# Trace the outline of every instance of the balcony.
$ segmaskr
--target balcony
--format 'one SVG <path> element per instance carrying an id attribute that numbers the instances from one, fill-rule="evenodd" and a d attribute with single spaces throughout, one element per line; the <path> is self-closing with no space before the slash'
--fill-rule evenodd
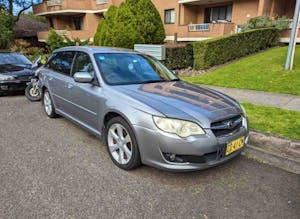
<path id="1" fill-rule="evenodd" d="M 179 26 L 177 30 L 178 30 L 177 34 L 179 42 L 180 41 L 192 41 L 201 40 L 209 38 L 227 35 L 232 34 L 236 32 L 236 25 L 233 23 L 205 23 L 201 24 L 192 24 Z M 173 32 L 171 29 L 170 32 L 172 31 Z"/>
<path id="2" fill-rule="evenodd" d="M 228 2 L 228 0 L 178 0 L 178 3 L 181 4 L 186 4 L 201 5 L 208 4 L 217 3 L 224 2 Z"/>
<path id="3" fill-rule="evenodd" d="M 92 39 L 94 35 L 94 34 L 89 31 L 83 30 L 56 30 L 57 33 L 62 36 L 66 36 L 71 39 L 79 38 L 79 39 L 83 40 Z M 48 40 L 49 31 L 42 31 L 37 33 L 38 39 L 41 42 L 46 42 L 47 38 Z"/>
<path id="4" fill-rule="evenodd" d="M 107 10 L 112 3 L 112 0 L 76 0 L 78 1 L 70 0 L 47 0 L 49 1 L 44 1 L 41 3 L 33 6 L 33 13 L 37 15 L 46 16 L 59 14 L 62 15 L 74 14 L 83 13 L 101 13 Z"/>

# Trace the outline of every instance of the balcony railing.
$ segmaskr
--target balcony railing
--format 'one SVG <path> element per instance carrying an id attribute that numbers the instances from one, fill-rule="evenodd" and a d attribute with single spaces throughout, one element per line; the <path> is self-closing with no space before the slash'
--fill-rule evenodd
<path id="1" fill-rule="evenodd" d="M 108 3 L 108 0 L 95 0 L 97 5 L 99 4 L 103 4 Z"/>
<path id="2" fill-rule="evenodd" d="M 47 3 L 47 5 L 48 7 L 53 6 L 59 6 L 63 5 L 64 1 L 65 0 L 48 0 Z"/>
<path id="3" fill-rule="evenodd" d="M 210 24 L 208 23 L 204 23 L 202 24 L 190 24 L 188 27 L 189 32 L 196 32 L 209 31 L 210 27 Z"/>

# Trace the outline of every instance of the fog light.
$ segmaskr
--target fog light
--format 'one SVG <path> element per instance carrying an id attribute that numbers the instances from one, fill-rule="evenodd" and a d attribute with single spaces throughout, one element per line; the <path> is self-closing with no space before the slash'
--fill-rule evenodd
<path id="1" fill-rule="evenodd" d="M 1 86 L 0 87 L 2 90 L 8 90 L 8 86 L 7 85 L 3 85 Z"/>

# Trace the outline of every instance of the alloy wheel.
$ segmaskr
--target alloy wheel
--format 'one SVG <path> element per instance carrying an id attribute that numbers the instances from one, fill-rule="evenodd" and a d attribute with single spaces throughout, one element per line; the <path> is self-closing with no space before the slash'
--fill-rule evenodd
<path id="1" fill-rule="evenodd" d="M 133 153 L 133 149 L 132 140 L 128 132 L 124 126 L 118 123 L 114 123 L 116 124 L 112 124 L 108 131 L 107 137 L 108 147 L 111 154 L 114 160 L 118 163 L 124 165 L 124 164 L 128 164 L 131 158 Z"/>

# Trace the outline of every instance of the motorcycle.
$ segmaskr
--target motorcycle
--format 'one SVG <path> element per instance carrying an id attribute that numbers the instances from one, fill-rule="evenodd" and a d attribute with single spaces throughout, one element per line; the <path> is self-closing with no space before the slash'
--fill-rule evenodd
<path id="1" fill-rule="evenodd" d="M 32 69 L 36 69 L 34 72 L 34 74 L 30 82 L 27 83 L 27 86 L 25 90 L 25 95 L 27 98 L 29 100 L 33 102 L 42 100 L 41 99 L 41 89 L 39 77 L 39 70 L 41 66 L 40 61 L 41 63 L 41 57 L 38 57 L 36 61 L 34 61 L 34 63 L 32 67 Z"/>

